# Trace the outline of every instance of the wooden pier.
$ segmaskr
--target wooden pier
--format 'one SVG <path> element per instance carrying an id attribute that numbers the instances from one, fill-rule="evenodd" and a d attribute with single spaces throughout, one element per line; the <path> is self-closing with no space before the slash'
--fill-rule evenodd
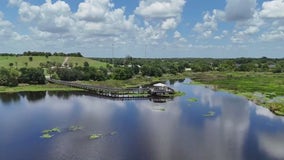
<path id="1" fill-rule="evenodd" d="M 114 88 L 98 86 L 82 84 L 80 84 L 73 82 L 50 79 L 47 79 L 48 82 L 57 84 L 64 85 L 76 88 L 87 90 L 99 96 L 114 98 L 123 99 L 135 99 L 148 98 L 151 96 L 150 89 L 148 88 Z"/>

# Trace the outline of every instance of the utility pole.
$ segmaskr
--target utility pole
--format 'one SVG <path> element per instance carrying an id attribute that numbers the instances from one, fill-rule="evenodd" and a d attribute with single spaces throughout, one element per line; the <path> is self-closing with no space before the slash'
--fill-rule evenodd
<path id="1" fill-rule="evenodd" d="M 114 44 L 112 42 L 112 62 L 114 66 Z"/>
<path id="2" fill-rule="evenodd" d="M 147 45 L 145 43 L 145 49 L 144 54 L 146 55 L 144 55 L 146 60 L 147 56 Z"/>

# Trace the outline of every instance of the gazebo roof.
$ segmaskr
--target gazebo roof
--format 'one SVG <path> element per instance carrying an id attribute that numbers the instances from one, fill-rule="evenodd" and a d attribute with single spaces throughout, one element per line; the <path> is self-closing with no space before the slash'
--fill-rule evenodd
<path id="1" fill-rule="evenodd" d="M 166 87 L 166 85 L 162 83 L 158 83 L 156 84 L 152 85 L 155 87 Z"/>

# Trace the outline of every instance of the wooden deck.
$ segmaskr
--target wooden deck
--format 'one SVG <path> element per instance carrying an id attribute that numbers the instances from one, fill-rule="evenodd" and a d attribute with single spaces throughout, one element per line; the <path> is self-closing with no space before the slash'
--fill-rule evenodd
<path id="1" fill-rule="evenodd" d="M 47 79 L 48 82 L 57 84 L 64 85 L 76 88 L 87 90 L 95 94 L 100 96 L 107 97 L 122 99 L 127 99 L 129 98 L 133 99 L 138 98 L 136 99 L 143 98 L 148 98 L 151 96 L 149 88 L 114 88 L 99 86 L 90 85 L 74 83 L 75 82 L 64 81 L 51 79 Z"/>

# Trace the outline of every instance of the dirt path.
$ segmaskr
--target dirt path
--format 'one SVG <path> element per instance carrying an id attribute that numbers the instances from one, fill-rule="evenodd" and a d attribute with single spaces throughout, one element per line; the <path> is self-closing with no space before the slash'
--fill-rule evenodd
<path id="1" fill-rule="evenodd" d="M 65 67 L 65 65 L 68 61 L 69 57 L 66 57 L 63 63 L 62 62 L 62 67 Z"/>

